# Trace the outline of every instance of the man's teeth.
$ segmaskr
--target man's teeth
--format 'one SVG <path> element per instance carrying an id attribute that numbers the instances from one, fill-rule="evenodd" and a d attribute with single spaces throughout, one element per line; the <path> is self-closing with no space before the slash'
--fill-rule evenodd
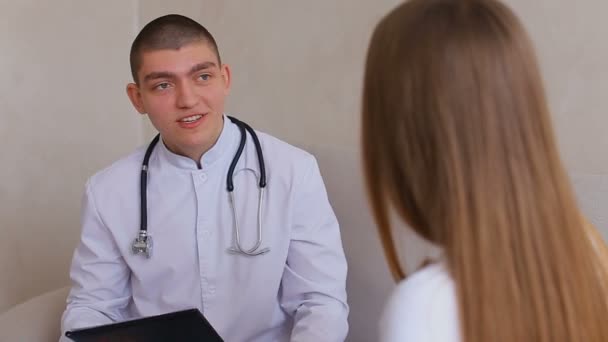
<path id="1" fill-rule="evenodd" d="M 187 122 L 185 123 L 192 122 L 196 121 L 202 117 L 202 115 L 192 115 L 194 116 L 187 117 L 180 120 L 182 122 Z"/>

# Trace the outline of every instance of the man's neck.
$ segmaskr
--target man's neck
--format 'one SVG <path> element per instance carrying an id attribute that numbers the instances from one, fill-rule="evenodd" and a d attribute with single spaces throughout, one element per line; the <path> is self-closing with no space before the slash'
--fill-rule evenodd
<path id="1" fill-rule="evenodd" d="M 181 149 L 171 146 L 166 146 L 170 151 L 176 154 L 189 158 L 195 162 L 198 169 L 202 169 L 202 160 L 203 155 L 213 148 L 218 141 L 220 136 L 223 129 L 223 125 L 226 123 L 222 119 L 222 124 L 219 128 L 218 132 L 216 132 L 213 138 L 209 140 L 209 142 L 202 146 L 197 147 L 190 149 Z"/>

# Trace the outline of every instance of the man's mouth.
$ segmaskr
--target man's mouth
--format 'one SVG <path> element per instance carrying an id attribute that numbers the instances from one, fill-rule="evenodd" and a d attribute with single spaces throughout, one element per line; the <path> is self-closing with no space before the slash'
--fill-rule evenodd
<path id="1" fill-rule="evenodd" d="M 195 122 L 199 120 L 204 116 L 200 114 L 197 115 L 194 115 L 180 119 L 179 122 L 187 123 L 191 123 Z"/>

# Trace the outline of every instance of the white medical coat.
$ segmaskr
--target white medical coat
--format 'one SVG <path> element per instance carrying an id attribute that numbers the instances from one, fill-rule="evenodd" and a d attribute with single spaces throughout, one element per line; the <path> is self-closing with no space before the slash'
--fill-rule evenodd
<path id="1" fill-rule="evenodd" d="M 73 284 L 62 319 L 62 331 L 191 308 L 198 308 L 226 341 L 343 341 L 348 331 L 345 283 L 347 268 L 337 221 L 329 202 L 315 157 L 266 134 L 258 133 L 265 159 L 268 183 L 263 208 L 263 247 L 271 248 L 267 254 L 253 257 L 231 254 L 226 251 L 234 245 L 234 224 L 226 186 L 227 170 L 239 144 L 240 132 L 225 116 L 223 129 L 217 142 L 201 159 L 201 170 L 191 159 L 171 153 L 160 140 L 150 158 L 147 190 L 148 202 L 148 231 L 154 242 L 152 258 L 132 254 L 131 245 L 140 227 L 140 173 L 145 147 L 120 160 L 93 176 L 87 183 L 83 203 L 81 240 L 74 254 L 70 275 Z M 259 165 L 252 137 L 248 135 L 246 146 L 235 170 L 234 179 L 237 212 L 243 248 L 251 248 L 257 239 L 257 221 Z"/>

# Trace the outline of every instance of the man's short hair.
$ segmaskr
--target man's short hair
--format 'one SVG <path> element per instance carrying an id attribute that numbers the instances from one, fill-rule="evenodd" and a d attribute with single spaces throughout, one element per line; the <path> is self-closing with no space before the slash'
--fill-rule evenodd
<path id="1" fill-rule="evenodd" d="M 130 52 L 130 64 L 132 76 L 135 83 L 139 83 L 137 74 L 142 64 L 142 54 L 147 51 L 170 49 L 176 50 L 186 45 L 197 42 L 206 42 L 214 51 L 221 66 L 221 62 L 218 47 L 215 40 L 208 30 L 197 22 L 185 16 L 176 14 L 170 14 L 155 19 L 144 26 L 135 39 L 132 44 Z"/>

